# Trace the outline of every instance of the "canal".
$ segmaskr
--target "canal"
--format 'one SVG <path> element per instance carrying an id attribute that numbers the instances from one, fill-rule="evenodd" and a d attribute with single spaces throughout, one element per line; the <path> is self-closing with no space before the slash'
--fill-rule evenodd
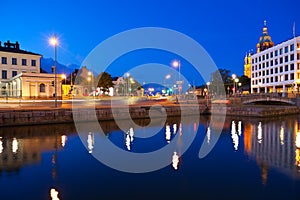
<path id="1" fill-rule="evenodd" d="M 300 116 L 291 116 L 273 119 L 260 119 L 232 117 L 227 117 L 224 124 L 216 122 L 210 123 L 210 116 L 201 116 L 196 122 L 195 119 L 168 118 L 166 122 L 159 120 L 151 125 L 148 119 L 134 121 L 140 127 L 120 130 L 119 125 L 112 121 L 100 122 L 102 132 L 88 130 L 77 133 L 78 128 L 73 124 L 66 124 L 8 127 L 0 128 L 0 199 L 40 199 L 58 199 L 63 200 L 86 199 L 197 199 L 299 199 L 300 193 Z M 207 155 L 203 157 L 199 156 L 199 150 L 203 147 L 211 147 Z M 162 151 L 162 154 L 170 154 L 161 156 L 156 153 L 173 144 L 169 151 Z M 222 129 L 222 133 L 217 135 L 214 131 L 216 127 Z M 134 163 L 132 155 L 137 159 L 143 163 Z M 191 135 L 192 140 L 184 139 L 184 135 Z M 106 141 L 113 145 L 106 148 Z M 114 152 L 121 152 L 122 158 Z M 138 173 L 127 172 L 136 169 Z M 156 133 L 148 136 L 148 132 Z M 88 128 L 90 123 L 84 123 Z M 148 156 L 148 160 L 142 160 Z"/>

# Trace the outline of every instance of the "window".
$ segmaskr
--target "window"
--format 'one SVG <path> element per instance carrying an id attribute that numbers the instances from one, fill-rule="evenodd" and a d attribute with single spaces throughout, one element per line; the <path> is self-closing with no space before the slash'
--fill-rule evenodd
<path id="1" fill-rule="evenodd" d="M 17 65 L 17 58 L 12 58 L 12 65 Z"/>
<path id="2" fill-rule="evenodd" d="M 283 62 L 283 57 L 280 57 L 280 64 L 284 63 Z"/>
<path id="3" fill-rule="evenodd" d="M 278 68 L 275 68 L 275 73 L 278 73 Z"/>
<path id="4" fill-rule="evenodd" d="M 27 64 L 27 60 L 26 59 L 22 59 L 22 66 L 26 66 Z"/>
<path id="5" fill-rule="evenodd" d="M 266 59 L 269 59 L 269 54 L 266 54 Z"/>
<path id="6" fill-rule="evenodd" d="M 280 73 L 284 72 L 283 71 L 283 67 L 281 65 L 280 69 Z"/>
<path id="7" fill-rule="evenodd" d="M 278 50 L 275 50 L 275 56 L 278 56 Z"/>
<path id="8" fill-rule="evenodd" d="M 254 74 L 252 74 L 252 78 L 254 78 Z"/>
<path id="9" fill-rule="evenodd" d="M 7 79 L 7 70 L 2 70 L 2 79 Z"/>
<path id="10" fill-rule="evenodd" d="M 263 62 L 265 59 L 265 55 L 263 55 L 262 58 Z"/>
<path id="11" fill-rule="evenodd" d="M 261 62 L 261 55 L 259 58 L 259 62 Z"/>
<path id="12" fill-rule="evenodd" d="M 300 60 L 300 53 L 298 53 L 297 56 L 297 60 Z"/>
<path id="13" fill-rule="evenodd" d="M 266 62 L 266 67 L 269 67 L 269 62 Z"/>
<path id="14" fill-rule="evenodd" d="M 285 56 L 285 62 L 288 62 L 288 56 Z"/>
<path id="15" fill-rule="evenodd" d="M 283 80 L 287 81 L 288 79 L 288 74 L 285 74 L 285 79 Z"/>
<path id="16" fill-rule="evenodd" d="M 269 70 L 266 70 L 266 75 L 269 75 Z"/>
<path id="17" fill-rule="evenodd" d="M 286 46 L 285 49 L 285 53 L 289 52 L 288 51 L 288 46 Z"/>
<path id="18" fill-rule="evenodd" d="M 254 59 L 252 59 L 252 64 L 254 64 Z"/>
<path id="19" fill-rule="evenodd" d="M 292 64 L 291 63 L 290 68 L 291 71 L 294 70 L 294 64 Z"/>
<path id="20" fill-rule="evenodd" d="M 290 61 L 294 61 L 294 54 L 291 54 L 290 57 Z"/>
<path id="21" fill-rule="evenodd" d="M 290 47 L 290 51 L 294 51 L 294 44 L 291 44 Z"/>
<path id="22" fill-rule="evenodd" d="M 252 71 L 254 71 L 254 66 L 252 66 Z"/>
<path id="23" fill-rule="evenodd" d="M 273 69 L 274 68 L 270 69 L 270 74 L 273 74 Z"/>
<path id="24" fill-rule="evenodd" d="M 286 72 L 290 69 L 288 69 L 288 65 L 285 65 L 285 70 Z"/>
<path id="25" fill-rule="evenodd" d="M 31 60 L 31 66 L 36 66 L 36 60 Z"/>
<path id="26" fill-rule="evenodd" d="M 300 63 L 298 63 L 297 66 L 297 70 L 300 70 Z"/>
<path id="27" fill-rule="evenodd" d="M 273 77 L 271 77 L 271 81 L 269 82 L 273 83 Z"/>
<path id="28" fill-rule="evenodd" d="M 279 64 L 278 63 L 278 59 L 275 59 L 275 65 Z"/>
<path id="29" fill-rule="evenodd" d="M 294 73 L 291 73 L 290 76 L 290 80 L 294 80 Z"/>
<path id="30" fill-rule="evenodd" d="M 275 82 L 278 82 L 278 76 L 275 76 Z"/>
<path id="31" fill-rule="evenodd" d="M 266 83 L 269 83 L 269 78 L 267 78 L 266 81 Z"/>
<path id="32" fill-rule="evenodd" d="M 263 68 L 265 68 L 265 63 L 263 63 Z"/>
<path id="33" fill-rule="evenodd" d="M 16 76 L 17 75 L 17 71 L 12 71 L 12 77 Z"/>
<path id="34" fill-rule="evenodd" d="M 255 59 L 255 63 L 257 63 L 257 56 Z"/>
<path id="35" fill-rule="evenodd" d="M 270 66 L 273 66 L 273 60 L 270 61 Z"/>
<path id="36" fill-rule="evenodd" d="M 261 72 L 259 72 L 259 76 L 261 76 Z"/>
<path id="37" fill-rule="evenodd" d="M 262 79 L 262 83 L 265 84 L 265 79 Z"/>
<path id="38" fill-rule="evenodd" d="M 255 65 L 255 70 L 257 70 L 257 65 Z"/>
<path id="39" fill-rule="evenodd" d="M 270 52 L 270 58 L 273 58 L 273 52 Z"/>
<path id="40" fill-rule="evenodd" d="M 2 57 L 2 64 L 7 64 L 7 57 Z"/>
<path id="41" fill-rule="evenodd" d="M 283 51 L 282 47 L 279 51 L 279 54 L 282 55 Z"/>
<path id="42" fill-rule="evenodd" d="M 300 73 L 297 73 L 297 79 L 300 79 Z"/>
<path id="43" fill-rule="evenodd" d="M 259 64 L 259 69 L 261 69 L 261 64 Z"/>
<path id="44" fill-rule="evenodd" d="M 265 71 L 264 70 L 262 74 L 263 74 L 264 77 L 265 75 Z"/>
<path id="45" fill-rule="evenodd" d="M 40 84 L 40 92 L 43 93 L 45 92 L 45 84 L 41 83 L 43 84 Z"/>

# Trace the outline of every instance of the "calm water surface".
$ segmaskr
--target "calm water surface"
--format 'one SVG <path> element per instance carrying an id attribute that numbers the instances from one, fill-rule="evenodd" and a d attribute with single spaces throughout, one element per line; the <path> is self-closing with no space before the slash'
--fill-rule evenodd
<path id="1" fill-rule="evenodd" d="M 154 151 L 168 145 L 170 141 L 181 139 L 176 134 L 195 134 L 196 137 L 187 151 L 182 156 L 180 150 L 180 141 L 174 155 L 170 155 L 170 165 L 157 171 L 137 174 L 121 172 L 110 168 L 100 162 L 91 155 L 96 144 L 97 133 L 90 132 L 81 133 L 87 140 L 84 146 L 73 124 L 38 126 L 8 127 L 0 129 L 0 199 L 51 199 L 50 190 L 55 189 L 60 200 L 88 199 L 217 199 L 300 199 L 300 116 L 291 116 L 277 119 L 269 119 L 227 118 L 220 138 L 211 152 L 201 160 L 198 156 L 199 150 L 203 142 L 209 144 L 214 136 L 214 129 L 208 126 L 210 118 L 202 116 L 199 120 L 200 124 L 198 130 L 193 120 L 182 123 L 180 118 L 169 118 L 166 123 L 162 122 L 164 126 L 157 134 L 149 138 L 136 138 L 135 133 L 142 131 L 146 132 L 154 127 L 142 128 L 138 130 L 130 129 L 126 132 L 121 131 L 114 122 L 102 122 L 100 127 L 104 127 L 106 135 L 101 136 L 125 151 L 130 151 L 138 153 Z M 138 124 L 145 126 L 150 122 L 146 120 L 138 120 Z M 223 126 L 215 122 L 214 126 Z"/>

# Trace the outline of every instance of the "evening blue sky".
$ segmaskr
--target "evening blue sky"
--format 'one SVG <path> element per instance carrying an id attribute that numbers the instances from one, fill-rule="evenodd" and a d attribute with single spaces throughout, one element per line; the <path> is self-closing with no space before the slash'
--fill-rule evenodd
<path id="1" fill-rule="evenodd" d="M 194 39 L 204 47 L 215 62 L 218 68 L 228 68 L 232 73 L 243 74 L 243 60 L 247 51 L 255 48 L 262 30 L 264 20 L 267 20 L 269 32 L 275 44 L 293 37 L 293 24 L 296 23 L 296 35 L 300 34 L 300 23 L 299 0 L 279 0 L 269 1 L 254 0 L 250 1 L 232 0 L 214 0 L 210 1 L 192 0 L 153 0 L 149 1 L 137 0 L 112 0 L 108 1 L 98 0 L 73 1 L 63 0 L 42 1 L 38 0 L 17 1 L 11 0 L 0 0 L 1 10 L 0 14 L 1 20 L 0 41 L 9 40 L 13 42 L 18 41 L 23 49 L 42 54 L 46 58 L 53 57 L 53 47 L 49 46 L 48 39 L 54 32 L 60 37 L 60 46 L 58 50 L 58 62 L 65 64 L 80 64 L 93 48 L 106 39 L 120 32 L 130 29 L 142 27 L 162 27 L 172 29 L 183 33 Z"/>

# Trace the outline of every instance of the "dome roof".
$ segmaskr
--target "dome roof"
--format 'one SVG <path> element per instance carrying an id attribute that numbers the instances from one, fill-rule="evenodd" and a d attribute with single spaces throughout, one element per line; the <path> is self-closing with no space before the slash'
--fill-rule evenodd
<path id="1" fill-rule="evenodd" d="M 266 25 L 266 19 L 264 22 L 263 32 L 261 36 L 260 37 L 259 41 L 257 45 L 257 52 L 263 51 L 269 48 L 274 46 L 274 44 L 271 38 L 268 33 L 268 29 Z"/>

